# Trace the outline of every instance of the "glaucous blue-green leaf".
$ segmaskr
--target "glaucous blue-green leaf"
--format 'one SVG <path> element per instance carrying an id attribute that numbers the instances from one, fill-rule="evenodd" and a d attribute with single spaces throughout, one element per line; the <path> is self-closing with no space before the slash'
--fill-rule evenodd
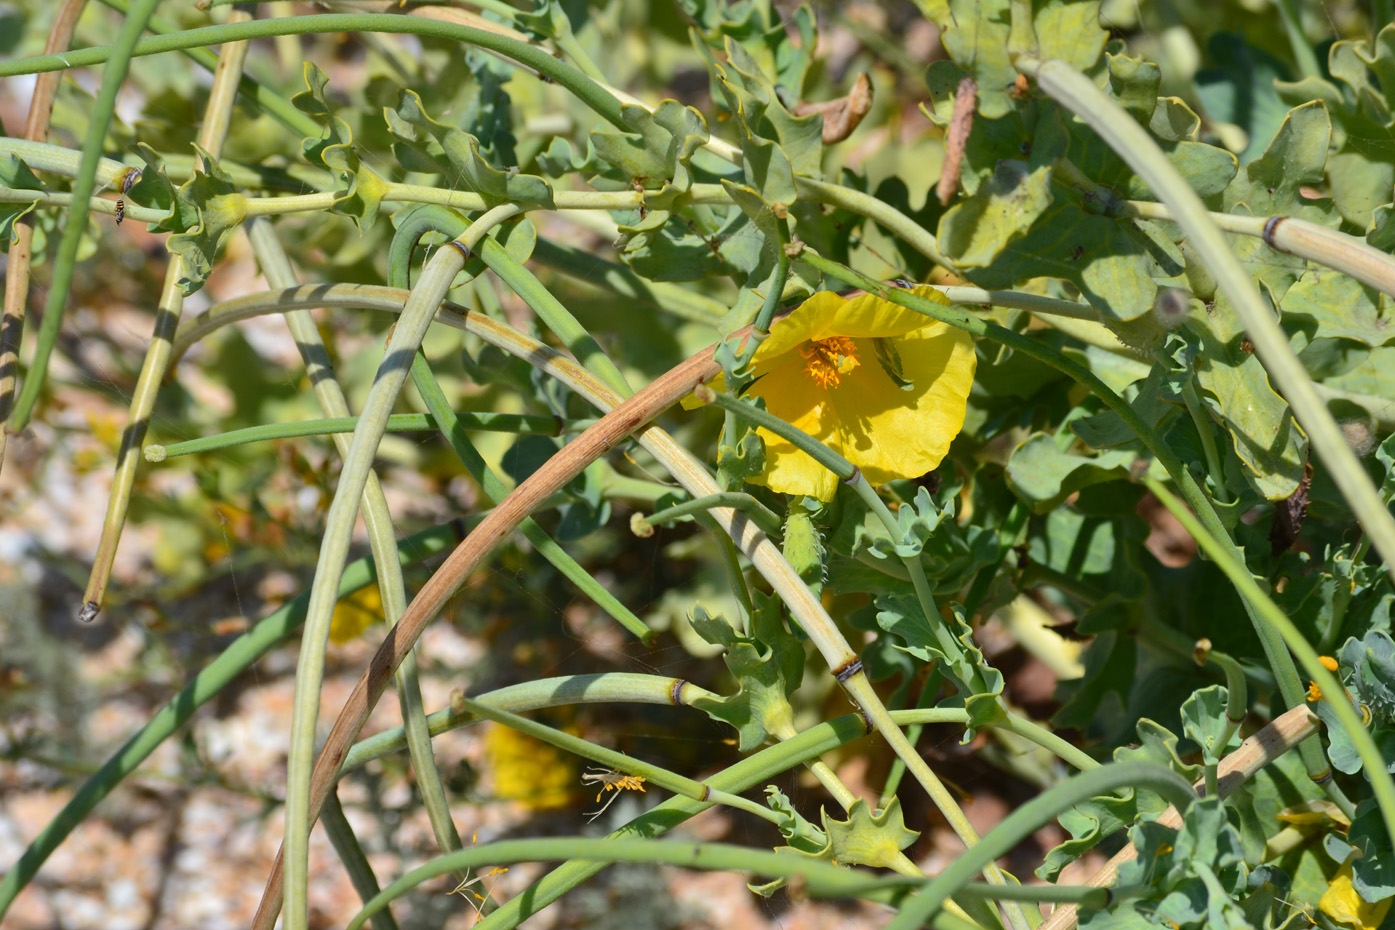
<path id="1" fill-rule="evenodd" d="M 1175 357 L 1175 351 L 1163 350 L 1141 383 L 1127 388 L 1115 388 L 1123 391 L 1134 412 L 1145 424 L 1154 429 L 1161 429 L 1167 421 L 1180 413 L 1179 378 L 1190 378 L 1190 364 L 1180 367 Z M 1113 410 L 1104 410 L 1099 413 L 1071 420 L 1069 424 L 1071 431 L 1089 446 L 1096 448 L 1109 448 L 1133 442 L 1137 437 L 1133 429 Z M 1176 334 L 1169 334 L 1167 346 L 1172 346 L 1179 341 Z"/>
<path id="2" fill-rule="evenodd" d="M 1159 796 L 1151 792 L 1124 788 L 1114 794 L 1096 796 L 1063 813 L 1058 819 L 1072 837 L 1049 851 L 1041 867 L 1036 870 L 1038 877 L 1054 882 L 1062 868 L 1109 836 L 1131 825 L 1142 815 L 1157 816 L 1168 806 Z M 1138 721 L 1137 730 L 1141 745 L 1136 748 L 1121 748 L 1114 752 L 1114 761 L 1145 761 L 1164 766 L 1193 781 L 1199 768 L 1183 764 L 1176 752 L 1177 737 L 1151 720 L 1145 718 Z"/>
<path id="3" fill-rule="evenodd" d="M 42 183 L 17 156 L 10 154 L 0 162 L 0 186 L 13 190 L 27 190 L 40 191 L 44 189 Z M 14 239 L 14 224 L 31 212 L 38 203 L 36 199 L 32 201 L 0 204 L 0 244 L 8 251 L 9 243 Z"/>
<path id="4" fill-rule="evenodd" d="M 1130 451 L 1107 451 L 1093 457 L 1075 455 L 1062 450 L 1057 440 L 1043 433 L 1037 433 L 1027 439 L 1013 451 L 1007 466 L 1008 482 L 1014 493 L 1036 513 L 1045 513 L 1055 508 L 1071 494 L 1093 484 L 1127 477 L 1127 467 L 1137 456 Z"/>
<path id="5" fill-rule="evenodd" d="M 626 104 L 622 108 L 622 119 L 629 132 L 592 130 L 589 137 L 596 156 L 618 167 L 624 176 L 646 188 L 663 188 L 671 197 L 688 190 L 693 182 L 689 165 L 692 155 L 711 139 L 705 121 L 696 110 L 666 98 L 652 112 L 644 107 Z M 657 202 L 652 206 L 664 206 Z"/>
<path id="6" fill-rule="evenodd" d="M 696 33 L 707 46 L 723 50 L 728 39 L 738 41 L 760 70 L 793 99 L 799 99 L 817 42 L 816 18 L 808 4 L 800 4 L 792 13 L 779 11 L 770 2 L 741 0 L 679 0 L 679 5 L 697 24 Z M 797 44 L 791 34 L 790 26 L 799 39 Z"/>
<path id="7" fill-rule="evenodd" d="M 847 811 L 848 819 L 843 821 L 835 820 L 826 810 L 822 810 L 822 823 L 829 842 L 827 849 L 818 854 L 819 858 L 828 858 L 839 864 L 854 864 L 888 869 L 901 861 L 900 851 L 910 846 L 921 834 L 906 827 L 898 798 L 893 798 L 885 809 L 874 812 L 865 799 L 859 798 Z"/>
<path id="8" fill-rule="evenodd" d="M 750 243 L 738 237 L 743 233 L 753 233 L 755 250 L 759 252 L 761 240 L 746 215 L 734 209 L 725 226 L 711 233 L 694 229 L 680 217 L 671 216 L 661 230 L 626 244 L 621 256 L 639 276 L 655 281 L 695 281 L 711 275 L 733 275 L 739 270 L 727 257 L 750 247 Z"/>
<path id="9" fill-rule="evenodd" d="M 173 209 L 177 198 L 176 186 L 169 180 L 162 156 L 151 147 L 142 142 L 138 142 L 131 149 L 145 165 L 140 177 L 130 188 L 126 195 L 127 199 L 142 206 L 169 211 Z"/>
<path id="10" fill-rule="evenodd" d="M 970 712 L 970 726 L 994 719 L 1002 711 L 997 702 L 1003 687 L 1003 676 L 985 660 L 963 615 L 963 609 L 959 604 L 951 603 L 948 617 L 939 616 L 926 618 L 916 597 L 901 595 L 883 595 L 875 599 L 878 625 L 886 632 L 902 640 L 906 645 L 896 647 L 924 662 L 939 662 L 942 670 L 957 686 L 966 707 Z M 962 645 L 958 655 L 950 655 L 944 649 L 932 624 L 949 624 L 952 636 Z"/>
<path id="11" fill-rule="evenodd" d="M 537 155 L 537 165 L 546 175 L 559 176 L 578 174 L 596 189 L 609 191 L 628 189 L 631 185 L 631 176 L 626 176 L 618 166 L 603 158 L 595 149 L 593 140 L 588 136 L 584 154 L 577 154 L 569 141 L 555 136 L 546 149 Z M 399 153 L 399 161 L 403 160 Z"/>
<path id="12" fill-rule="evenodd" d="M 1395 347 L 1385 346 L 1371 351 L 1355 365 L 1340 374 L 1323 378 L 1323 383 L 1329 387 L 1382 400 L 1395 396 Z"/>
<path id="13" fill-rule="evenodd" d="M 182 258 L 182 272 L 177 282 L 187 296 L 201 288 L 231 234 L 246 216 L 246 200 L 236 189 L 232 179 L 212 155 L 196 145 L 195 147 L 202 159 L 204 170 L 196 170 L 193 175 L 178 191 L 178 206 L 161 225 L 173 232 L 167 241 L 167 248 Z"/>
<path id="14" fill-rule="evenodd" d="M 1213 685 L 1195 692 L 1182 704 L 1181 713 L 1184 735 L 1198 744 L 1201 748 L 1204 761 L 1209 764 L 1217 764 L 1231 748 L 1238 745 L 1238 735 L 1232 732 L 1228 743 L 1222 744 L 1221 738 L 1229 728 L 1227 717 L 1228 691 L 1223 685 Z"/>
<path id="15" fill-rule="evenodd" d="M 962 268 L 978 268 L 990 265 L 1009 244 L 1025 236 L 1052 201 L 1050 165 L 1031 170 L 1025 162 L 1002 160 L 989 181 L 980 187 L 974 195 L 960 200 L 940 220 L 936 236 L 941 250 Z"/>
<path id="16" fill-rule="evenodd" d="M 717 698 L 704 697 L 694 701 L 692 705 L 738 730 L 740 751 L 748 752 L 760 746 L 771 736 L 793 732 L 793 712 L 787 697 L 801 684 L 804 660 L 803 646 L 783 626 L 780 601 L 777 596 L 755 594 L 751 636 L 739 634 L 721 617 L 709 615 L 700 605 L 690 614 L 693 627 L 707 642 L 725 647 L 724 661 L 740 686 L 735 694 Z"/>
<path id="17" fill-rule="evenodd" d="M 807 854 L 816 855 L 828 846 L 828 835 L 801 815 L 786 796 L 774 786 L 766 786 L 766 802 L 768 807 L 783 819 L 776 825 L 789 846 Z"/>
<path id="18" fill-rule="evenodd" d="M 305 139 L 302 144 L 303 153 L 310 163 L 328 169 L 339 183 L 332 212 L 351 217 L 361 233 L 376 221 L 385 185 L 382 179 L 370 169 L 360 163 L 348 123 L 335 114 L 324 93 L 328 80 L 324 72 L 310 61 L 304 64 L 304 80 L 308 89 L 294 96 L 291 101 L 297 108 L 311 116 L 324 127 L 324 134 L 318 139 Z"/>
<path id="19" fill-rule="evenodd" d="M 1009 113 L 1015 106 L 1009 93 L 1015 83 L 1018 73 L 1010 61 L 1007 50 L 1011 24 L 1012 3 L 1008 0 L 949 0 L 931 4 L 927 14 L 941 30 L 941 41 L 951 60 L 975 79 L 978 89 L 978 114 L 987 119 L 996 119 Z"/>
<path id="20" fill-rule="evenodd" d="M 1028 540 L 1027 554 L 1033 563 L 1078 576 L 1104 575 L 1114 564 L 1119 547 L 1115 538 L 1114 520 L 1086 516 L 1066 507 L 1058 507 L 1047 512 L 1041 520 L 1040 531 L 1034 531 Z"/>
<path id="21" fill-rule="evenodd" d="M 1379 293 L 1346 275 L 1320 270 L 1306 272 L 1289 288 L 1282 303 L 1284 328 L 1291 333 L 1301 330 L 1313 336 L 1351 339 L 1375 348 L 1395 339 L 1395 326 L 1390 319 L 1389 309 Z"/>
<path id="22" fill-rule="evenodd" d="M 1346 838 L 1359 853 L 1352 863 L 1352 886 L 1364 901 L 1374 903 L 1395 897 L 1395 851 L 1388 836 L 1378 807 L 1374 800 L 1367 798 L 1360 803 Z M 1382 749 L 1388 750 L 1391 744 L 1387 743 Z"/>
<path id="23" fill-rule="evenodd" d="M 730 333 L 753 322 L 769 290 L 776 286 L 777 262 L 781 245 L 779 224 L 785 223 L 784 210 L 766 201 L 755 189 L 722 178 L 722 187 L 749 220 L 749 225 L 725 243 L 727 260 L 739 272 L 745 272 L 746 278 L 742 291 L 733 307 L 722 319 L 721 332 Z M 820 274 L 799 261 L 790 262 L 783 284 L 782 300 L 806 297 L 813 293 L 820 281 Z"/>
<path id="24" fill-rule="evenodd" d="M 1327 227 L 1336 227 L 1341 220 L 1330 199 L 1310 200 L 1301 191 L 1306 188 L 1319 187 L 1324 183 L 1331 127 L 1328 111 L 1319 101 L 1296 107 L 1287 113 L 1263 155 L 1245 166 L 1222 194 L 1223 211 L 1258 216 L 1282 215 L 1300 218 Z M 1302 258 L 1274 251 L 1256 237 L 1231 237 L 1230 241 L 1236 254 L 1254 277 L 1268 285 L 1276 299 L 1281 300 L 1291 284 L 1307 265 Z"/>
<path id="25" fill-rule="evenodd" d="M 406 146 L 429 160 L 439 161 L 429 141 L 434 141 L 449 164 L 447 179 L 454 187 L 479 194 L 490 204 L 516 203 L 553 209 L 553 193 L 550 184 L 540 176 L 522 174 L 515 170 L 502 170 L 489 164 L 481 153 L 479 140 L 463 130 L 436 121 L 427 114 L 419 96 L 412 90 L 402 90 L 396 110 L 385 110 L 390 129 Z M 406 165 L 414 170 L 423 170 L 415 165 Z"/>
<path id="26" fill-rule="evenodd" d="M 944 495 L 945 504 L 936 504 L 922 487 L 911 502 L 903 504 L 898 513 L 898 531 L 895 539 L 854 493 L 840 495 L 841 513 L 831 532 L 828 545 L 840 557 L 830 560 L 830 582 L 838 591 L 896 591 L 898 579 L 909 579 L 899 565 L 900 553 L 917 553 L 935 594 L 947 596 L 962 589 L 982 567 L 995 563 L 999 558 L 996 531 L 972 523 L 961 527 L 953 518 L 956 504 L 952 495 Z M 842 558 L 862 554 L 887 563 L 892 578 L 872 567 Z"/>
<path id="27" fill-rule="evenodd" d="M 1011 289 L 1040 276 L 1059 277 L 1074 283 L 1092 306 L 1110 319 L 1131 320 L 1150 312 L 1158 289 L 1157 279 L 1175 280 L 1185 267 L 1181 254 L 1156 224 L 1141 220 L 1118 220 L 1085 211 L 1076 202 L 1059 197 L 1038 219 L 1029 233 L 1006 246 L 1000 260 L 985 268 L 969 270 L 968 276 L 975 284 L 990 289 Z"/>
<path id="28" fill-rule="evenodd" d="M 746 184 L 756 190 L 767 202 L 787 204 L 794 202 L 798 196 L 794 176 L 816 177 L 820 175 L 822 146 L 822 118 L 815 115 L 797 117 L 787 110 L 757 63 L 739 42 L 730 38 L 726 40 L 727 62 L 711 61 L 718 88 L 735 117 L 740 137 Z"/>
<path id="29" fill-rule="evenodd" d="M 1096 70 L 1110 33 L 1100 25 L 1100 3 L 1096 0 L 1032 0 L 1033 27 L 1038 45 L 1036 53 L 1041 60 L 1053 59 L 1065 61 L 1077 69 L 1088 74 Z"/>
<path id="30" fill-rule="evenodd" d="M 1227 431 L 1252 487 L 1267 499 L 1276 501 L 1291 496 L 1302 478 L 1307 461 L 1307 437 L 1293 419 L 1287 403 L 1273 390 L 1260 359 L 1244 349 L 1245 333 L 1223 294 L 1218 296 L 1211 313 L 1203 318 L 1192 318 L 1186 326 L 1200 338 L 1202 348 L 1195 361 L 1197 381 L 1204 394 L 1203 405 Z"/>

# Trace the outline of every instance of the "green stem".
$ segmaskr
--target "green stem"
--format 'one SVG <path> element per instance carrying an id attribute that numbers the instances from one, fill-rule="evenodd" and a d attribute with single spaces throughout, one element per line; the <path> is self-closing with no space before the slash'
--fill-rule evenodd
<path id="1" fill-rule="evenodd" d="M 1099 767 L 1100 763 L 1082 750 L 1060 737 L 1050 730 L 1011 711 L 1006 711 L 1002 719 L 989 725 L 1005 730 L 1030 741 L 1052 753 L 1079 771 L 1088 771 Z"/>
<path id="2" fill-rule="evenodd" d="M 461 847 L 432 751 L 417 672 L 415 653 L 410 653 L 397 669 L 396 684 L 400 709 L 406 725 L 409 752 L 418 788 L 436 839 L 444 853 Z M 406 608 L 405 584 L 395 545 L 395 531 L 386 499 L 376 474 L 369 470 L 362 484 L 361 507 L 370 545 L 379 573 L 379 584 L 384 620 L 390 626 L 396 623 Z M 286 315 L 287 326 L 304 360 L 307 376 L 323 413 L 343 417 L 349 413 L 348 403 L 335 376 L 332 361 L 311 312 L 300 309 Z M 268 220 L 252 220 L 247 227 L 248 238 L 269 285 L 291 287 L 298 283 L 295 271 Z M 352 453 L 350 436 L 334 434 L 334 443 L 341 456 L 347 459 Z"/>
<path id="3" fill-rule="evenodd" d="M 494 226 L 522 212 L 519 206 L 510 203 L 489 211 L 452 243 L 437 250 L 426 266 L 391 335 L 344 460 L 339 483 L 329 509 L 311 593 L 311 601 L 297 667 L 288 762 L 284 849 L 285 895 L 284 917 L 286 930 L 308 930 L 308 863 L 311 822 L 310 781 L 314 761 L 315 733 L 335 589 L 346 558 L 359 503 L 388 418 L 435 311 L 454 278 L 464 266 L 465 254 L 473 250 Z"/>
<path id="4" fill-rule="evenodd" d="M 152 332 L 130 402 L 99 541 L 79 617 L 89 621 L 95 618 L 104 600 L 120 540 L 125 524 L 141 457 L 140 453 L 171 358 L 172 343 L 183 308 L 185 295 L 179 280 L 185 275 L 181 256 L 171 255 L 153 322 Z M 221 153 L 229 128 L 237 78 L 242 71 L 248 47 L 247 43 L 233 43 L 222 48 L 198 137 L 201 148 L 215 158 Z M 91 176 L 81 171 L 74 185 L 74 197 L 79 209 L 69 212 L 67 232 L 86 226 L 86 210 L 82 208 L 91 190 L 80 190 L 82 178 Z M 31 374 L 23 389 L 38 388 L 42 379 Z M 44 327 L 57 320 L 61 305 L 43 319 Z M 244 20 L 248 14 L 238 11 L 231 15 Z"/>
<path id="5" fill-rule="evenodd" d="M 776 265 L 765 299 L 738 357 L 737 372 L 747 371 L 752 358 L 762 342 L 769 336 L 770 327 L 781 302 L 791 263 L 789 254 L 790 238 L 786 217 L 782 214 L 776 216 L 777 248 Z"/>
<path id="6" fill-rule="evenodd" d="M 740 559 L 740 554 L 731 538 L 721 530 L 720 526 L 705 509 L 696 515 L 696 521 L 712 534 L 718 546 L 718 556 L 728 577 L 729 584 L 744 614 L 744 631 L 750 632 L 750 620 L 754 615 L 754 607 L 749 588 Z"/>
<path id="7" fill-rule="evenodd" d="M 1065 811 L 1086 800 L 1124 787 L 1150 789 L 1183 812 L 1196 797 L 1190 785 L 1178 775 L 1158 764 L 1139 762 L 1122 762 L 1104 765 L 1055 785 L 1011 813 L 989 832 L 978 845 L 962 854 L 904 906 L 887 926 L 887 930 L 915 930 L 932 917 L 950 896 L 966 885 L 974 874 L 997 858 L 1008 854 L 1023 840 Z"/>
<path id="8" fill-rule="evenodd" d="M 369 863 L 344 813 L 336 793 L 330 793 L 321 813 L 321 821 L 359 897 L 365 904 L 378 896 L 381 889 Z M 396 922 L 387 908 L 383 907 L 372 916 L 374 930 L 397 930 Z"/>
<path id="9" fill-rule="evenodd" d="M 0 77 L 98 65 L 110 60 L 119 61 L 120 77 L 124 77 L 126 58 L 284 35 L 369 32 L 423 35 L 460 42 L 491 51 L 525 65 L 554 81 L 617 128 L 629 130 L 623 121 L 620 102 L 574 66 L 557 59 L 539 47 L 486 30 L 442 21 L 386 14 L 329 14 L 216 25 L 140 40 L 129 53 L 124 29 L 116 45 L 77 50 L 60 55 L 39 56 L 0 63 Z M 155 0 L 139 0 L 138 10 L 153 7 Z"/>
<path id="10" fill-rule="evenodd" d="M 562 705 L 598 703 L 639 703 L 687 706 L 699 698 L 718 698 L 716 694 L 684 680 L 646 674 L 613 672 L 539 679 L 501 688 L 479 696 L 478 701 L 498 709 L 519 713 Z M 405 736 L 401 726 L 374 735 L 355 744 L 346 756 L 341 774 L 354 770 L 372 761 L 401 750 L 405 745 Z M 428 729 L 433 737 L 480 720 L 465 708 L 448 707 L 427 716 Z"/>
<path id="11" fill-rule="evenodd" d="M 632 392 L 617 366 L 563 304 L 544 288 L 493 239 L 485 239 L 479 246 L 480 255 L 493 272 L 518 294 L 527 291 L 534 297 L 527 303 L 543 322 L 584 366 L 622 397 L 628 397 Z M 411 229 L 431 229 L 447 235 L 461 235 L 467 224 L 459 215 L 446 208 L 423 204 L 399 219 L 399 234 L 394 236 L 389 255 L 390 265 L 395 268 L 407 268 L 418 237 L 402 234 L 410 222 Z"/>
<path id="12" fill-rule="evenodd" d="M 1193 379 L 1189 376 L 1183 383 L 1182 392 L 1186 408 L 1200 437 L 1216 499 L 1223 503 L 1229 502 L 1229 497 L 1226 487 L 1224 473 L 1214 437 L 1211 421 L 1204 411 L 1198 396 Z"/>
<path id="13" fill-rule="evenodd" d="M 1387 769 L 1387 763 L 1349 699 L 1341 683 L 1322 663 L 1318 654 L 1293 623 L 1260 587 L 1243 563 L 1232 555 L 1161 482 L 1145 477 L 1141 480 L 1195 539 L 1208 556 L 1217 564 L 1247 602 L 1252 603 L 1267 625 L 1278 633 L 1322 692 L 1322 700 L 1328 704 L 1362 760 L 1365 773 L 1371 784 L 1388 834 L 1395 838 L 1395 782 Z M 1322 783 L 1331 778 L 1330 769 L 1327 778 L 1314 779 Z"/>
<path id="14" fill-rule="evenodd" d="M 713 507 L 729 507 L 747 514 L 767 535 L 778 536 L 782 530 L 780 517 L 750 494 L 742 492 L 723 492 L 683 502 L 642 517 L 643 524 L 652 526 L 667 523 L 682 517 L 706 512 Z"/>
<path id="15" fill-rule="evenodd" d="M 412 363 L 411 377 L 437 428 L 489 500 L 498 504 L 510 491 L 465 435 L 466 426 L 454 412 L 424 356 L 418 352 Z M 604 611 L 645 643 L 651 644 L 657 635 L 603 585 L 597 581 L 530 516 L 520 523 L 519 530 L 536 550 Z M 459 234 L 461 220 L 443 209 L 428 208 L 416 211 L 401 220 L 389 250 L 389 282 L 404 287 L 409 271 L 410 256 L 418 239 L 428 230 L 441 231 L 437 223 L 443 221 Z"/>
<path id="16" fill-rule="evenodd" d="M 628 775 L 636 775 L 674 793 L 695 801 L 717 803 L 747 812 L 776 825 L 782 822 L 781 815 L 763 805 L 705 783 L 696 781 L 622 753 L 602 747 L 575 736 L 507 711 L 500 710 L 467 698 L 457 697 L 453 702 L 459 707 L 481 718 L 493 721 Z"/>
<path id="17" fill-rule="evenodd" d="M 168 445 L 150 444 L 143 449 L 146 461 L 158 462 L 175 457 L 224 449 L 257 442 L 299 437 L 351 433 L 358 424 L 359 417 L 348 416 L 259 425 Z M 455 415 L 462 428 L 467 430 L 555 436 L 584 429 L 595 421 L 588 419 L 567 419 L 552 416 L 509 414 L 475 411 L 456 411 Z M 427 414 L 393 414 L 389 418 L 386 428 L 389 432 L 432 430 L 435 425 Z"/>
<path id="18" fill-rule="evenodd" d="M 795 180 L 801 196 L 817 202 L 841 208 L 872 219 L 919 251 L 937 265 L 950 270 L 956 270 L 956 264 L 940 252 L 935 237 L 914 221 L 901 212 L 868 194 L 837 185 L 797 176 Z"/>
<path id="19" fill-rule="evenodd" d="M 6 427 L 10 432 L 20 432 L 26 427 L 46 380 L 49 361 L 57 340 L 71 287 L 79 249 L 87 225 L 88 201 L 95 189 L 96 174 L 118 94 L 125 79 L 134 50 L 158 0 L 136 0 L 125 19 L 113 45 L 108 47 L 102 81 L 90 109 L 80 162 L 73 184 L 73 206 L 69 212 L 54 260 L 52 274 L 32 360 Z"/>
<path id="20" fill-rule="evenodd" d="M 348 930 L 358 930 L 376 911 L 422 884 L 455 869 L 550 860 L 577 859 L 602 866 L 617 862 L 658 863 L 705 870 L 746 871 L 768 876 L 802 879 L 810 894 L 819 897 L 843 897 L 904 888 L 918 882 L 908 877 L 879 878 L 864 870 L 850 870 L 819 860 L 726 844 L 610 838 L 562 837 L 545 839 L 509 840 L 473 848 L 421 865 L 387 887 L 348 923 Z"/>
<path id="21" fill-rule="evenodd" d="M 591 253 L 539 238 L 533 252 L 532 258 L 588 286 L 599 286 L 627 298 L 640 300 L 669 314 L 697 323 L 717 324 L 728 308 L 715 300 L 682 287 L 662 282 L 652 282 L 641 278 L 626 266 L 607 261 Z"/>
<path id="22" fill-rule="evenodd" d="M 508 490 L 493 469 L 486 463 L 465 434 L 465 425 L 458 420 L 425 357 L 419 351 L 412 363 L 411 375 L 414 386 L 426 405 L 437 429 L 447 440 L 466 469 L 480 486 L 486 498 L 496 504 L 507 496 Z M 652 644 L 658 635 L 587 571 L 532 518 L 528 517 L 519 524 L 519 531 L 535 550 L 555 567 L 585 595 L 642 642 Z"/>

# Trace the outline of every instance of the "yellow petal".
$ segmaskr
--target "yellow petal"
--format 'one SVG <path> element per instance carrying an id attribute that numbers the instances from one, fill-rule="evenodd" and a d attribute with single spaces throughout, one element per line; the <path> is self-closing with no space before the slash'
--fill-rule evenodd
<path id="1" fill-rule="evenodd" d="M 1392 903 L 1390 898 L 1374 903 L 1366 902 L 1354 889 L 1352 881 L 1352 867 L 1350 861 L 1342 866 L 1318 903 L 1318 909 L 1336 922 L 1361 930 L 1375 930 L 1383 921 Z"/>
<path id="2" fill-rule="evenodd" d="M 818 436 L 825 431 L 821 425 L 826 393 L 815 387 L 803 370 L 804 360 L 796 355 L 754 383 L 748 391 L 749 396 L 764 397 L 768 410 L 808 433 Z M 758 433 L 765 444 L 766 466 L 763 475 L 753 481 L 780 493 L 809 495 L 825 501 L 833 499 L 838 483 L 837 476 L 786 440 L 761 428 Z"/>
<path id="3" fill-rule="evenodd" d="M 870 294 L 848 300 L 830 291 L 823 291 L 816 294 L 771 327 L 771 333 L 754 354 L 753 361 L 757 374 L 763 374 L 762 366 L 787 353 L 795 352 L 804 342 L 823 339 L 836 335 L 856 337 L 892 337 L 904 335 L 933 322 L 930 318 Z M 911 292 L 947 306 L 948 301 L 941 292 L 931 286 L 918 286 Z"/>

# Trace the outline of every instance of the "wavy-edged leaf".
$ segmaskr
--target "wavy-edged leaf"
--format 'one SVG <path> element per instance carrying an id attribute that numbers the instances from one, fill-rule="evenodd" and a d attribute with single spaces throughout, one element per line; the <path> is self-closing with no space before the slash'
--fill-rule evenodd
<path id="1" fill-rule="evenodd" d="M 1252 487 L 1268 500 L 1278 500 L 1291 496 L 1302 479 L 1308 456 L 1308 439 L 1292 416 L 1288 405 L 1273 389 L 1259 357 L 1245 350 L 1245 333 L 1224 295 L 1218 295 L 1212 312 L 1204 318 L 1192 318 L 1186 326 L 1200 338 L 1201 348 L 1195 360 L 1197 382 L 1204 393 L 1203 404 L 1227 431 Z"/>
<path id="2" fill-rule="evenodd" d="M 458 128 L 438 122 L 426 113 L 419 96 L 412 90 L 402 90 L 396 110 L 384 110 L 390 130 L 403 142 L 406 149 L 415 152 L 430 165 L 440 169 L 440 157 L 444 156 L 450 167 L 444 173 L 451 184 L 480 195 L 489 204 L 515 203 L 554 209 L 553 190 L 548 181 L 539 176 L 519 173 L 516 168 L 500 169 L 490 164 L 481 152 L 480 143 L 476 137 Z M 409 158 L 403 165 L 412 170 L 424 170 L 416 163 L 408 164 Z"/>
<path id="3" fill-rule="evenodd" d="M 728 723 L 739 732 L 739 750 L 748 752 L 760 746 L 773 734 L 792 732 L 793 712 L 787 697 L 801 684 L 805 652 L 798 640 L 783 627 L 781 603 L 777 596 L 754 593 L 750 636 L 739 634 L 721 617 L 710 615 L 700 606 L 695 607 L 690 617 L 693 628 L 707 642 L 725 647 L 724 660 L 739 684 L 737 692 L 729 696 L 697 699 L 692 704 L 715 719 Z"/>
<path id="4" fill-rule="evenodd" d="M 0 186 L 14 190 L 25 190 L 42 191 L 44 187 L 38 178 L 18 156 L 11 154 L 0 160 Z M 14 236 L 14 226 L 22 218 L 32 212 L 39 201 L 36 197 L 34 201 L 5 203 L 0 204 L 0 244 L 6 252 Z"/>
<path id="5" fill-rule="evenodd" d="M 1062 450 L 1055 439 L 1041 432 L 1031 436 L 1013 451 L 1006 470 L 1009 484 L 1016 495 L 1036 513 L 1044 513 L 1055 508 L 1071 494 L 1093 484 L 1127 478 L 1129 464 L 1137 457 L 1130 451 L 1107 451 L 1093 457 L 1074 455 Z"/>
<path id="6" fill-rule="evenodd" d="M 307 138 L 302 142 L 302 151 L 311 164 L 326 167 L 339 183 L 332 211 L 352 218 L 360 234 L 376 221 L 386 184 L 379 176 L 360 162 L 348 123 L 337 115 L 324 94 L 329 78 L 312 62 L 304 62 L 304 79 L 307 90 L 292 97 L 292 104 L 324 125 L 324 133 L 319 139 Z"/>

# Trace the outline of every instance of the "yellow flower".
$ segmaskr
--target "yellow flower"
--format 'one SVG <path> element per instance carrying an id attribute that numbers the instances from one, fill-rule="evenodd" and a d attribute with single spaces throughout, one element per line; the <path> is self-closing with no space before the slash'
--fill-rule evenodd
<path id="1" fill-rule="evenodd" d="M 1340 869 L 1318 903 L 1318 910 L 1340 924 L 1360 930 L 1373 930 L 1382 924 L 1392 904 L 1390 897 L 1375 903 L 1366 902 L 1353 888 L 1353 868 L 1349 860 Z"/>
<path id="2" fill-rule="evenodd" d="M 894 479 L 919 477 L 937 467 L 962 427 L 977 360 L 969 334 L 870 294 L 847 300 L 831 292 L 819 292 L 775 324 L 752 358 L 756 380 L 746 393 L 765 399 L 767 409 L 842 453 L 874 486 Z M 832 500 L 837 487 L 838 477 L 787 441 L 761 428 L 766 451 L 766 470 L 753 481 L 779 492 Z M 923 285 L 912 292 L 942 304 L 949 303 L 939 291 Z"/>
<path id="3" fill-rule="evenodd" d="M 383 619 L 383 610 L 380 591 L 376 584 L 370 584 L 345 597 L 336 604 L 331 620 L 330 635 L 331 641 L 337 644 L 344 644 L 356 638 L 374 624 Z"/>
<path id="4" fill-rule="evenodd" d="M 1316 702 L 1322 700 L 1322 693 L 1320 688 L 1316 681 L 1310 681 L 1307 696 L 1307 701 L 1312 702 Z"/>
<path id="5" fill-rule="evenodd" d="M 1320 656 L 1319 659 L 1321 664 L 1330 672 L 1338 672 L 1339 664 L 1336 659 L 1330 656 Z"/>
<path id="6" fill-rule="evenodd" d="M 492 778 L 494 796 L 501 799 L 518 801 L 535 811 L 556 809 L 568 806 L 575 796 L 576 766 L 573 757 L 549 744 L 497 723 L 486 730 L 484 741 L 486 767 Z"/>

